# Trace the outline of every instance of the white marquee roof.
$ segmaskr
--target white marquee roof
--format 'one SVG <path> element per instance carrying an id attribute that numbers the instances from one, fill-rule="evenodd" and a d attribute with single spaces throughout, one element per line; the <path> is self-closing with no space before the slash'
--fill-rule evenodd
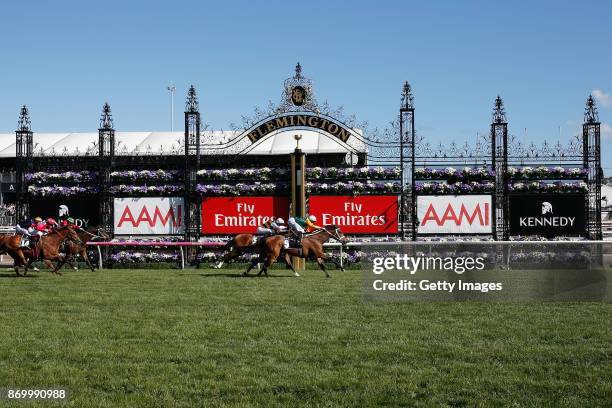
<path id="1" fill-rule="evenodd" d="M 269 155 L 288 154 L 294 150 L 296 143 L 293 137 L 296 132 L 303 136 L 300 142 L 300 148 L 307 154 L 326 153 L 367 152 L 365 144 L 352 135 L 346 145 L 338 139 L 323 132 L 311 130 L 285 130 L 273 134 L 269 137 L 252 144 L 245 138 L 231 147 L 221 148 L 220 144 L 227 143 L 239 133 L 232 131 L 202 131 L 202 153 L 223 155 L 241 152 L 252 155 Z M 167 132 L 126 132 L 116 131 L 115 136 L 117 143 L 116 154 L 121 155 L 150 154 L 158 155 L 171 154 L 178 154 L 182 152 L 181 144 L 184 137 L 183 131 Z M 53 155 L 52 154 L 73 156 L 78 155 L 97 154 L 98 132 L 78 133 L 34 133 L 33 137 L 35 154 Z M 0 157 L 15 157 L 16 152 L 15 141 L 15 133 L 0 133 Z"/>

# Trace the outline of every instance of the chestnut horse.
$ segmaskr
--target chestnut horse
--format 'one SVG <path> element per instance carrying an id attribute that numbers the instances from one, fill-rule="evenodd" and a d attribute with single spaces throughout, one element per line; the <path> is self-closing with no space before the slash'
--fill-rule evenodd
<path id="1" fill-rule="evenodd" d="M 14 261 L 14 269 L 17 276 L 22 276 L 19 272 L 19 267 L 25 267 L 27 263 L 26 255 L 25 255 L 21 246 L 21 241 L 22 237 L 20 235 L 12 234 L 2 234 L 0 237 L 0 253 L 5 253 L 9 255 Z M 24 273 L 27 273 L 27 269 Z"/>
<path id="2" fill-rule="evenodd" d="M 284 262 L 292 269 L 294 276 L 300 276 L 293 267 L 291 263 L 290 257 L 293 256 L 306 259 L 310 258 L 316 260 L 319 266 L 325 273 L 326 277 L 330 276 L 324 264 L 327 260 L 333 263 L 344 272 L 344 268 L 336 261 L 330 257 L 327 257 L 323 249 L 323 244 L 332 238 L 344 245 L 349 241 L 347 239 L 336 225 L 328 225 L 311 233 L 305 234 L 301 242 L 301 248 L 284 248 L 284 236 L 274 236 L 266 240 L 265 244 L 261 246 L 260 257 L 252 262 L 248 269 L 242 274 L 246 276 L 251 269 L 258 263 L 263 262 L 263 265 L 257 276 L 259 276 L 263 273 L 268 276 L 267 270 L 282 254 Z"/>
<path id="3" fill-rule="evenodd" d="M 59 252 L 59 248 L 65 241 L 80 242 L 79 238 L 74 231 L 70 228 L 63 227 L 52 231 L 47 235 L 41 237 L 36 244 L 36 250 L 26 247 L 21 247 L 21 235 L 4 235 L 0 236 L 0 253 L 6 253 L 14 259 L 14 268 L 17 276 L 21 276 L 19 272 L 19 267 L 24 267 L 24 276 L 26 275 L 29 268 L 33 262 L 39 258 L 42 258 L 46 265 L 55 273 L 62 275 L 58 271 L 65 262 L 64 257 Z M 60 262 L 59 266 L 55 267 L 50 260 L 56 260 Z"/>
<path id="4" fill-rule="evenodd" d="M 77 245 L 81 245 L 83 243 L 71 227 L 61 227 L 53 230 L 46 235 L 41 237 L 36 244 L 36 248 L 30 257 L 26 265 L 26 272 L 33 262 L 38 259 L 42 259 L 45 264 L 54 274 L 63 275 L 59 271 L 66 261 L 67 257 L 59 252 L 60 249 L 65 242 L 71 242 Z M 55 267 L 51 261 L 58 261 L 58 265 Z"/>
<path id="5" fill-rule="evenodd" d="M 244 233 L 243 234 L 239 234 L 230 239 L 224 247 L 224 251 L 228 251 L 223 256 L 221 261 L 217 265 L 213 265 L 213 268 L 220 269 L 223 265 L 223 264 L 231 261 L 246 253 L 254 253 L 259 247 L 255 240 L 255 235 Z M 259 240 L 264 239 L 264 237 L 259 237 Z"/>
<path id="6" fill-rule="evenodd" d="M 81 228 L 75 228 L 76 233 L 82 244 L 77 244 L 71 241 L 65 242 L 66 261 L 74 270 L 78 270 L 78 268 L 74 262 L 77 255 L 80 255 L 92 272 L 96 270 L 95 269 L 88 256 L 87 251 L 87 242 L 99 239 L 106 241 L 110 239 L 110 236 L 106 233 L 102 227 L 91 227 L 86 230 Z"/>

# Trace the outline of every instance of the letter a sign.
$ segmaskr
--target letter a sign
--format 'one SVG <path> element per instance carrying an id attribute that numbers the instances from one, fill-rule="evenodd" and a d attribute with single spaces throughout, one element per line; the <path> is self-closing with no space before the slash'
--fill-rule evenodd
<path id="1" fill-rule="evenodd" d="M 184 233 L 184 207 L 182 198 L 152 197 L 146 198 L 115 198 L 114 203 L 114 233 L 117 235 L 127 234 L 128 235 L 178 235 Z"/>

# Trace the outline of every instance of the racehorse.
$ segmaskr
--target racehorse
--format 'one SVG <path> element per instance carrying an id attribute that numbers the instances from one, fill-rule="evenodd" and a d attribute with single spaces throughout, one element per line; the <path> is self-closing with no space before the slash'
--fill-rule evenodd
<path id="1" fill-rule="evenodd" d="M 253 253 L 258 249 L 258 245 L 255 242 L 255 234 L 242 233 L 244 234 L 239 234 L 230 239 L 224 247 L 224 251 L 228 251 L 223 256 L 221 260 L 217 265 L 213 265 L 213 268 L 219 269 L 226 263 L 246 253 Z"/>
<path id="2" fill-rule="evenodd" d="M 311 258 L 316 260 L 319 266 L 325 273 L 327 278 L 330 276 L 324 264 L 327 261 L 334 263 L 336 267 L 344 271 L 343 267 L 331 257 L 327 257 L 323 249 L 323 244 L 332 238 L 344 245 L 349 241 L 347 239 L 336 225 L 328 225 L 311 233 L 305 234 L 301 242 L 301 248 L 284 248 L 284 237 L 280 236 L 274 236 L 270 238 L 262 245 L 259 258 L 253 261 L 247 270 L 244 274 L 246 276 L 251 269 L 258 263 L 263 261 L 263 265 L 257 276 L 261 276 L 262 272 L 268 277 L 267 269 L 275 262 L 278 257 L 282 255 L 285 262 L 292 270 L 295 276 L 299 276 L 291 263 L 290 257 L 293 256 L 306 259 Z"/>
<path id="3" fill-rule="evenodd" d="M 42 259 L 45 264 L 54 274 L 63 275 L 59 271 L 66 261 L 67 257 L 59 253 L 60 248 L 64 242 L 68 241 L 81 246 L 82 242 L 71 227 L 60 227 L 39 238 L 34 251 L 26 264 L 25 273 L 33 262 L 38 259 Z M 58 261 L 58 265 L 54 266 L 52 261 Z"/>
<path id="4" fill-rule="evenodd" d="M 65 242 L 66 263 L 68 263 L 74 270 L 78 270 L 78 267 L 74 263 L 76 255 L 80 255 L 92 272 L 96 270 L 95 269 L 88 256 L 86 243 L 89 241 L 94 241 L 100 238 L 105 241 L 109 240 L 110 236 L 106 233 L 102 227 L 90 227 L 86 230 L 81 228 L 76 228 L 75 231 L 82 244 L 76 244 L 75 242 L 69 241 Z"/>
<path id="5" fill-rule="evenodd" d="M 17 276 L 22 276 L 19 272 L 19 267 L 25 267 L 27 263 L 27 259 L 21 247 L 21 236 L 14 234 L 2 234 L 0 237 L 0 253 L 7 253 L 14 261 L 14 269 Z M 28 272 L 25 270 L 24 275 Z"/>

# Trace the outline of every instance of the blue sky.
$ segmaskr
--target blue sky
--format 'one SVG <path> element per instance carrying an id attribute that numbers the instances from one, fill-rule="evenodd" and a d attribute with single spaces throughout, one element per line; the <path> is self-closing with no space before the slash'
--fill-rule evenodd
<path id="1" fill-rule="evenodd" d="M 410 81 L 415 95 L 417 130 L 431 142 L 474 139 L 476 132 L 488 132 L 492 102 L 498 93 L 505 100 L 511 133 L 522 136 L 527 128 L 527 140 L 558 139 L 560 125 L 564 142 L 579 129 L 587 94 L 596 91 L 602 125 L 602 155 L 607 175 L 612 174 L 612 53 L 612 1 L 415 2 L 379 1 L 363 2 L 200 1 L 4 2 L 0 7 L 0 132 L 14 132 L 19 105 L 29 105 L 35 132 L 95 131 L 103 102 L 110 102 L 118 130 L 166 130 L 170 128 L 168 84 L 177 84 L 175 124 L 181 127 L 184 96 L 189 83 L 197 86 L 203 120 L 215 129 L 227 128 L 230 122 L 240 123 L 240 116 L 280 98 L 283 80 L 292 74 L 295 63 L 301 61 L 305 75 L 314 80 L 317 99 L 339 105 L 374 126 L 383 126 L 396 117 L 403 80 Z"/>

